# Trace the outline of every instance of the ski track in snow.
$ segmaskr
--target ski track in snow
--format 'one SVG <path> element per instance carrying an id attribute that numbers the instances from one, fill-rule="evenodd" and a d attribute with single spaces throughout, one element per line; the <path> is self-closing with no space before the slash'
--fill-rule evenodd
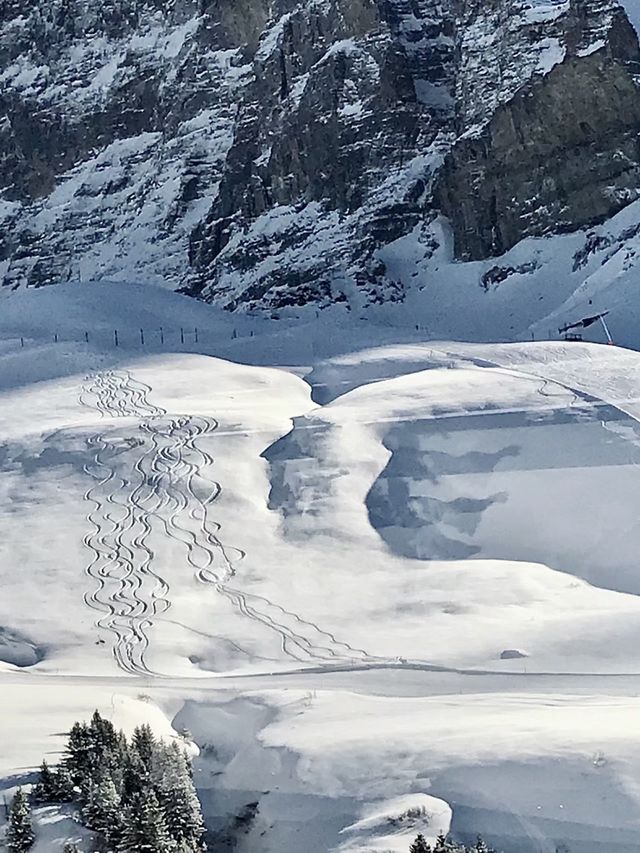
<path id="1" fill-rule="evenodd" d="M 168 610 L 170 606 L 168 583 L 152 569 L 154 555 L 147 543 L 151 528 L 145 492 L 148 479 L 161 475 L 162 458 L 147 449 L 135 463 L 136 482 L 127 481 L 116 472 L 117 457 L 145 443 L 134 438 L 118 441 L 112 430 L 89 437 L 88 446 L 93 452 L 93 466 L 84 470 L 98 482 L 85 493 L 85 499 L 94 506 L 86 518 L 93 529 L 83 539 L 93 558 L 85 572 L 98 584 L 95 589 L 85 594 L 85 603 L 103 615 L 97 621 L 97 627 L 111 632 L 114 636 L 113 654 L 120 668 L 132 674 L 151 674 L 144 657 L 150 643 L 148 633 L 153 624 L 152 618 Z M 134 381 L 127 373 L 110 371 L 89 378 L 81 393 L 80 402 L 96 408 L 103 417 L 161 417 L 165 412 L 147 402 L 149 387 Z"/>
<path id="2" fill-rule="evenodd" d="M 220 539 L 220 526 L 209 518 L 209 507 L 221 494 L 221 485 L 206 476 L 214 457 L 196 445 L 199 438 L 213 434 L 220 424 L 211 417 L 171 415 L 148 401 L 151 387 L 133 378 L 127 371 L 110 370 L 87 378 L 79 397 L 80 404 L 98 410 L 103 418 L 135 418 L 134 436 L 109 429 L 88 438 L 94 462 L 84 470 L 97 481 L 84 495 L 87 502 L 93 505 L 86 518 L 91 529 L 83 541 L 93 556 L 85 572 L 97 585 L 84 595 L 86 604 L 101 614 L 95 626 L 114 635 L 113 653 L 119 668 L 132 675 L 161 675 L 149 668 L 146 661 L 151 627 L 171 608 L 169 584 L 154 568 L 155 555 L 148 541 L 155 521 L 162 534 L 185 547 L 187 563 L 200 583 L 210 586 L 240 613 L 278 635 L 284 655 L 298 662 L 359 663 L 379 663 L 385 660 L 337 640 L 333 634 L 262 596 L 243 592 L 229 583 L 236 575 L 235 565 L 247 555 L 238 548 L 227 548 Z M 125 478 L 118 470 L 119 458 L 140 451 L 134 464 L 126 466 Z"/>

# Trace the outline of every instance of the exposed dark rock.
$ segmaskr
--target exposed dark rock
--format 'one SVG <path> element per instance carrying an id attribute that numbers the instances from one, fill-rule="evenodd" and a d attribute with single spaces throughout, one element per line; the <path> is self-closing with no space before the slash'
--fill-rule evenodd
<path id="1" fill-rule="evenodd" d="M 582 29 L 593 22 L 592 3 L 574 1 L 571 16 L 564 22 L 567 57 L 544 76 L 536 76 L 496 109 L 485 127 L 461 137 L 446 158 L 436 193 L 443 212 L 452 220 L 457 257 L 469 260 L 501 255 L 524 237 L 566 232 L 604 221 L 640 195 L 640 92 L 636 80 L 640 58 L 637 38 L 622 10 L 616 10 L 600 47 L 583 55 Z"/>
<path id="2" fill-rule="evenodd" d="M 491 268 L 482 276 L 481 283 L 486 290 L 497 286 L 508 279 L 513 275 L 527 275 L 535 272 L 538 268 L 536 262 L 529 262 L 518 266 L 495 266 Z"/>
<path id="3" fill-rule="evenodd" d="M 0 3 L 0 280 L 5 286 L 42 285 L 73 279 L 128 278 L 166 283 L 234 310 L 282 308 L 341 301 L 350 307 L 404 299 L 408 283 L 390 269 L 382 251 L 443 211 L 451 222 L 459 259 L 497 257 L 525 236 L 559 233 L 601 222 L 640 195 L 640 97 L 637 85 L 640 56 L 636 35 L 616 0 L 572 0 L 554 7 L 525 0 L 109 0 L 44 0 L 27 8 L 16 0 Z M 485 274 L 484 287 L 499 283 L 504 264 Z M 434 240 L 426 236 L 425 258 Z"/>
<path id="4" fill-rule="evenodd" d="M 523 659 L 529 656 L 525 653 L 516 649 L 506 649 L 501 652 L 500 657 L 501 660 L 506 660 Z"/>

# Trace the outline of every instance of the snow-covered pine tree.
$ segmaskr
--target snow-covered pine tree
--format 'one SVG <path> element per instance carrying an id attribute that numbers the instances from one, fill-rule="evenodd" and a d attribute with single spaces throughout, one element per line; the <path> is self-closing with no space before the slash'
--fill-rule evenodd
<path id="1" fill-rule="evenodd" d="M 465 853 L 465 847 L 458 844 L 443 834 L 441 833 L 437 838 L 436 843 L 433 849 L 433 853 Z"/>
<path id="2" fill-rule="evenodd" d="M 111 722 L 102 717 L 96 709 L 89 724 L 76 722 L 70 732 L 67 748 L 66 763 L 70 771 L 74 783 L 86 791 L 95 783 L 106 768 L 113 769 L 118 763 L 118 753 L 121 745 L 119 737 Z"/>
<path id="3" fill-rule="evenodd" d="M 150 771 L 152 766 L 154 751 L 156 744 L 156 740 L 150 727 L 147 723 L 135 728 L 132 739 L 132 747 L 139 757 L 146 769 Z"/>
<path id="4" fill-rule="evenodd" d="M 475 844 L 471 849 L 471 853 L 496 853 L 493 849 L 488 846 L 481 836 L 478 836 L 477 840 Z"/>
<path id="5" fill-rule="evenodd" d="M 89 728 L 94 741 L 94 747 L 99 762 L 103 770 L 106 766 L 111 772 L 122 765 L 122 759 L 127 751 L 126 740 L 122 732 L 117 732 L 110 721 L 102 717 L 96 709 Z"/>
<path id="6" fill-rule="evenodd" d="M 126 789 L 125 778 L 131 762 L 130 749 L 126 738 L 123 732 L 119 731 L 115 736 L 115 746 L 109 750 L 107 764 L 109 774 L 119 794 L 124 797 L 125 787 Z M 142 767 L 140 762 L 138 761 L 139 766 L 136 774 L 136 779 L 142 775 Z M 139 790 L 139 785 L 134 785 L 135 790 Z"/>
<path id="7" fill-rule="evenodd" d="M 191 758 L 186 749 L 182 749 L 182 753 L 188 773 L 191 779 L 193 779 L 193 769 L 192 762 Z"/>
<path id="8" fill-rule="evenodd" d="M 116 760 L 122 769 L 126 764 L 129 757 L 130 748 L 123 731 L 121 730 L 117 733 L 115 751 Z"/>
<path id="9" fill-rule="evenodd" d="M 71 802 L 74 798 L 76 792 L 70 770 L 66 763 L 62 762 L 55 770 L 53 774 L 53 801 L 58 802 Z"/>
<path id="10" fill-rule="evenodd" d="M 88 724 L 77 722 L 71 728 L 67 745 L 65 761 L 75 784 L 86 787 L 92 776 L 96 766 L 96 762 L 93 739 Z"/>
<path id="11" fill-rule="evenodd" d="M 122 780 L 120 786 L 120 791 L 123 801 L 127 802 L 143 790 L 151 785 L 150 775 L 149 771 L 145 766 L 136 750 L 131 749 L 128 754 L 122 772 Z"/>
<path id="12" fill-rule="evenodd" d="M 190 759 L 183 749 L 174 741 L 168 746 L 162 742 L 157 745 L 154 760 L 153 778 L 160 804 L 164 812 L 168 830 L 173 840 L 177 842 L 183 852 L 196 853 L 204 848 L 204 823 L 200 803 L 192 780 Z"/>
<path id="13" fill-rule="evenodd" d="M 168 831 L 163 811 L 158 802 L 155 792 L 151 789 L 146 789 L 133 796 L 124 812 L 122 835 L 118 849 L 122 853 L 173 853 L 175 845 Z"/>
<path id="14" fill-rule="evenodd" d="M 40 769 L 39 778 L 33 790 L 33 796 L 36 801 L 44 803 L 56 801 L 55 772 L 51 770 L 45 758 L 42 763 Z"/>
<path id="15" fill-rule="evenodd" d="M 120 796 L 113 781 L 109 775 L 105 774 L 89 791 L 87 800 L 82 810 L 83 821 L 86 826 L 103 835 L 109 844 L 113 844 L 119 841 L 122 829 L 121 800 Z"/>
<path id="16" fill-rule="evenodd" d="M 128 747 L 122 776 L 121 791 L 123 800 L 127 801 L 141 791 L 153 785 L 152 778 L 152 771 L 157 742 L 149 726 L 143 725 L 135 729 L 130 746 Z"/>
<path id="17" fill-rule="evenodd" d="M 40 771 L 39 779 L 33 790 L 33 795 L 36 802 L 48 803 L 55 802 L 68 802 L 72 800 L 75 793 L 72 779 L 68 768 L 64 763 L 52 769 L 44 759 Z"/>
<path id="18" fill-rule="evenodd" d="M 427 842 L 424 836 L 420 832 L 416 837 L 414 841 L 410 847 L 410 853 L 431 853 L 431 847 Z"/>
<path id="19" fill-rule="evenodd" d="M 112 723 L 108 720 L 102 717 L 96 709 L 93 715 L 89 728 L 95 744 L 101 752 L 113 752 L 116 748 L 118 739 L 118 735 Z"/>
<path id="20" fill-rule="evenodd" d="M 24 792 L 19 788 L 11 804 L 9 812 L 9 823 L 6 836 L 7 847 L 11 853 L 26 853 L 34 843 L 35 838 L 31 821 L 31 811 L 28 799 Z"/>

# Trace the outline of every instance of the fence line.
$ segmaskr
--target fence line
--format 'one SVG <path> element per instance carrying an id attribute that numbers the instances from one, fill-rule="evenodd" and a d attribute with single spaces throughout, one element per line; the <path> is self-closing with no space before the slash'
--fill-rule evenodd
<path id="1" fill-rule="evenodd" d="M 153 329 L 141 328 L 137 331 L 131 329 L 123 330 L 117 328 L 110 330 L 105 329 L 95 330 L 84 329 L 73 332 L 61 333 L 57 331 L 52 332 L 50 340 L 54 343 L 79 343 L 107 345 L 117 348 L 130 348 L 147 347 L 151 349 L 179 345 L 185 347 L 219 343 L 226 339 L 234 340 L 240 337 L 254 337 L 254 330 L 250 330 L 241 335 L 235 327 L 229 331 L 228 337 L 218 331 L 208 334 L 197 327 L 183 327 L 172 329 L 158 327 Z M 23 348 L 30 338 L 20 335 L 20 344 Z M 31 340 L 43 341 L 42 336 Z"/>

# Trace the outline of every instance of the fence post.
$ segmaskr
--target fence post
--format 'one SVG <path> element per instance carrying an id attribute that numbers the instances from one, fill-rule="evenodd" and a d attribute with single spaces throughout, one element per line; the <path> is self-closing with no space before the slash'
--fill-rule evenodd
<path id="1" fill-rule="evenodd" d="M 164 345 L 164 334 L 163 329 L 164 328 L 160 327 L 160 339 L 161 345 Z"/>
<path id="2" fill-rule="evenodd" d="M 22 337 L 20 338 L 21 342 L 21 347 L 24 347 L 24 338 Z"/>
<path id="3" fill-rule="evenodd" d="M 181 326 L 180 332 L 181 344 L 184 345 L 184 330 Z"/>
<path id="4" fill-rule="evenodd" d="M 144 335 L 144 331 L 141 327 L 140 332 L 140 337 L 141 345 L 144 346 L 145 342 Z"/>
<path id="5" fill-rule="evenodd" d="M 194 330 L 195 343 L 198 343 L 198 329 L 197 326 Z"/>
<path id="6" fill-rule="evenodd" d="M 87 331 L 85 331 L 85 342 L 88 343 L 89 341 L 89 332 Z"/>
<path id="7" fill-rule="evenodd" d="M 58 332 L 54 333 L 54 343 L 57 343 L 58 341 Z"/>
<path id="8" fill-rule="evenodd" d="M 114 336 L 115 346 L 118 347 L 119 345 L 118 331 L 116 330 L 114 330 Z"/>

